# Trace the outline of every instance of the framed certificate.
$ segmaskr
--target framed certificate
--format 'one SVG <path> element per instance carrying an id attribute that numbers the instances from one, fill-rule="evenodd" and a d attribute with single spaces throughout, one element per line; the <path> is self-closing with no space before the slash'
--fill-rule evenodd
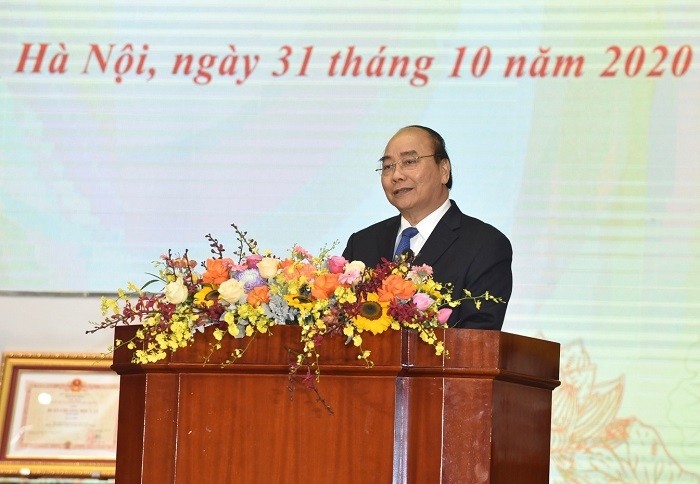
<path id="1" fill-rule="evenodd" d="M 110 370 L 111 360 L 98 355 L 40 354 L 16 354 L 4 354 L 0 384 L 0 475 L 13 475 L 34 476 L 38 475 L 69 476 L 113 477 L 115 468 L 119 393 L 119 376 Z"/>

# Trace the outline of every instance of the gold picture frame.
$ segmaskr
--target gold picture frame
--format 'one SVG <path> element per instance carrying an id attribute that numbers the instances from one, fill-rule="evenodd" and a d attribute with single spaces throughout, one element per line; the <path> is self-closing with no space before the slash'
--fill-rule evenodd
<path id="1" fill-rule="evenodd" d="M 94 354 L 58 354 L 4 353 L 0 370 L 0 476 L 39 476 L 112 478 L 115 472 L 119 386 L 119 376 L 111 370 L 111 359 Z"/>

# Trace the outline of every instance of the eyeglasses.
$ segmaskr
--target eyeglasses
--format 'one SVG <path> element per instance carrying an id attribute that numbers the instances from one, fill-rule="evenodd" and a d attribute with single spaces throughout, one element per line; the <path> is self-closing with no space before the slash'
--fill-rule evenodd
<path id="1" fill-rule="evenodd" d="M 423 158 L 436 156 L 436 153 L 430 155 L 416 156 L 405 157 L 396 162 L 391 163 L 384 159 L 380 159 L 380 168 L 374 170 L 382 175 L 380 176 L 388 176 L 394 173 L 396 166 L 400 166 L 403 171 L 410 171 L 416 168 L 419 164 L 419 160 Z"/>

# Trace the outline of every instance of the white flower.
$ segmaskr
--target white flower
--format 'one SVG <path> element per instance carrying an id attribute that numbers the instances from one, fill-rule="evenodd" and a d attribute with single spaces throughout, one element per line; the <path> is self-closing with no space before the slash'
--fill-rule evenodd
<path id="1" fill-rule="evenodd" d="M 243 300 L 246 296 L 243 283 L 235 279 L 228 279 L 219 286 L 218 290 L 220 298 L 232 304 L 236 303 Z"/>
<path id="2" fill-rule="evenodd" d="M 265 257 L 257 263 L 257 267 L 260 273 L 261 277 L 268 279 L 275 277 L 277 273 L 280 260 L 275 258 L 269 257 Z"/>
<path id="3" fill-rule="evenodd" d="M 347 274 L 354 270 L 355 271 L 359 272 L 361 275 L 364 271 L 366 266 L 365 265 L 362 261 L 355 260 L 350 262 L 345 265 L 344 272 Z"/>
<path id="4" fill-rule="evenodd" d="M 188 295 L 188 290 L 184 283 L 183 279 L 179 276 L 175 281 L 168 283 L 165 287 L 165 297 L 168 302 L 175 305 L 179 304 L 183 302 L 187 299 Z"/>

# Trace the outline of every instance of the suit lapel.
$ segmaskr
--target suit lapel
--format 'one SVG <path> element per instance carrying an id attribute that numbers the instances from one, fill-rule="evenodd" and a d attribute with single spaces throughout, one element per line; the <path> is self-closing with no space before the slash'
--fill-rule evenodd
<path id="1" fill-rule="evenodd" d="M 413 263 L 418 265 L 423 264 L 434 266 L 439 259 L 444 253 L 458 238 L 458 232 L 461 222 L 461 212 L 453 200 L 450 208 L 438 223 Z"/>
<path id="2" fill-rule="evenodd" d="M 379 241 L 380 245 L 380 257 L 383 257 L 389 260 L 392 260 L 398 232 L 400 225 L 400 216 L 390 218 L 386 221 L 381 240 Z"/>

